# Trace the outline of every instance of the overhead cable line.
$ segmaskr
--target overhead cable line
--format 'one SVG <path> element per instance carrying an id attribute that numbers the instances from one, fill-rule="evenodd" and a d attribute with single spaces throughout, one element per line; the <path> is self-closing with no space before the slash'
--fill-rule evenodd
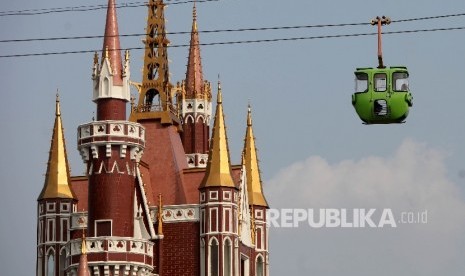
<path id="1" fill-rule="evenodd" d="M 358 33 L 350 34 L 328 35 L 317 36 L 303 37 L 281 38 L 269 39 L 249 40 L 233 41 L 219 42 L 201 43 L 197 45 L 201 46 L 226 45 L 242 44 L 263 43 L 267 43 L 283 41 L 313 40 L 319 39 L 342 38 L 377 35 L 373 32 L 371 33 Z M 69 54 L 88 53 L 98 52 L 101 50 L 78 50 L 76 51 L 50 52 L 40 53 L 13 54 L 9 55 L 0 55 L 0 58 L 10 58 L 25 57 L 38 56 L 61 55 Z M 383 32 L 383 34 L 401 34 L 412 33 L 433 32 L 444 31 L 465 30 L 465 26 L 463 27 L 435 28 L 433 29 L 423 29 L 411 30 L 397 31 Z M 178 45 L 170 45 L 167 47 L 172 48 L 189 47 L 189 44 L 182 44 Z M 141 50 L 146 48 L 144 47 L 131 47 L 133 48 L 120 49 L 116 49 L 121 51 L 124 50 Z"/>
<path id="2" fill-rule="evenodd" d="M 316 28 L 342 27 L 351 26 L 356 26 L 371 25 L 368 22 L 364 23 L 350 23 L 328 24 L 303 25 L 291 26 L 258 27 L 252 28 L 227 29 L 207 30 L 197 32 L 201 33 L 210 33 L 233 32 L 256 31 L 279 30 L 297 29 Z M 38 38 L 16 39 L 10 39 L 0 40 L 0 43 L 22 42 L 45 41 L 65 40 L 88 39 L 104 38 L 104 35 L 91 35 L 89 36 L 58 37 Z M 441 18 L 456 17 L 465 16 L 465 13 L 458 13 L 456 14 L 442 15 L 426 17 L 422 17 L 405 19 L 396 20 L 391 22 L 397 23 L 417 21 L 424 20 L 429 20 Z M 145 33 L 135 33 L 133 34 L 124 34 L 118 35 L 121 37 L 130 37 L 145 36 Z M 167 32 L 167 35 L 174 35 L 191 34 L 191 31 L 181 31 L 177 32 Z M 112 37 L 111 35 L 106 37 Z M 218 1 L 220 0 L 213 0 Z"/>
<path id="3" fill-rule="evenodd" d="M 49 14 L 53 13 L 74 12 L 81 12 L 98 10 L 103 9 L 107 9 L 106 3 L 101 5 L 88 5 L 68 7 L 58 8 L 31 9 L 26 10 L 6 11 L 0 11 L 0 17 L 5 16 L 27 16 Z M 147 2 L 129 2 L 115 5 L 116 8 L 130 8 L 147 6 Z M 221 0 L 182 0 L 184 1 L 177 0 L 173 1 L 174 0 L 166 2 L 170 5 L 185 4 L 195 2 L 216 2 Z"/>
<path id="4" fill-rule="evenodd" d="M 227 29 L 207 30 L 197 32 L 199 33 L 210 33 L 233 32 L 256 31 L 278 30 L 295 29 L 313 28 L 336 27 L 353 26 L 368 25 L 371 23 L 344 23 L 340 24 L 329 24 L 311 25 L 289 26 L 264 27 L 254 28 Z M 66 40 L 83 39 L 87 39 L 104 38 L 104 35 L 95 35 L 91 36 L 86 36 L 64 37 L 35 38 L 25 39 L 14 39 L 0 40 L 0 43 L 15 42 L 22 42 L 43 41 Z M 120 34 L 119 37 L 124 37 L 145 36 L 145 33 L 137 33 L 133 34 Z M 191 34 L 191 31 L 182 31 L 178 32 L 168 32 L 165 34 L 170 35 Z M 113 36 L 106 36 L 108 37 L 114 37 Z"/>

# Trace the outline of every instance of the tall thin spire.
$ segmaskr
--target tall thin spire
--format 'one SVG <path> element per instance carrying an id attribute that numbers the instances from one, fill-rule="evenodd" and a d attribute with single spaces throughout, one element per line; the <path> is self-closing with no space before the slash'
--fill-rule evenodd
<path id="1" fill-rule="evenodd" d="M 75 196 L 70 185 L 71 184 L 70 177 L 70 173 L 67 155 L 64 135 L 61 116 L 60 103 L 58 92 L 56 98 L 55 121 L 53 131 L 46 174 L 44 186 L 39 196 L 38 200 L 49 198 L 75 198 Z"/>
<path id="2" fill-rule="evenodd" d="M 104 59 L 108 55 L 110 62 L 111 68 L 113 72 L 113 84 L 119 86 L 123 85 L 122 70 L 121 46 L 120 45 L 118 26 L 116 10 L 116 5 L 115 0 L 108 0 L 108 5 L 106 19 L 105 34 L 103 46 L 102 51 L 102 56 Z"/>
<path id="3" fill-rule="evenodd" d="M 208 162 L 205 176 L 200 187 L 222 186 L 231 187 L 235 187 L 231 174 L 229 152 L 227 137 L 222 104 L 222 96 L 221 85 L 219 82 L 218 84 L 217 105 L 213 129 Z"/>
<path id="4" fill-rule="evenodd" d="M 247 181 L 248 199 L 250 205 L 256 205 L 261 206 L 268 207 L 267 202 L 263 194 L 263 191 L 260 173 L 259 169 L 259 165 L 255 143 L 255 138 L 253 132 L 251 110 L 250 103 L 248 107 L 247 122 L 247 128 L 245 138 L 245 142 L 243 152 L 244 156 L 244 160 L 247 177 Z"/>
<path id="5" fill-rule="evenodd" d="M 198 30 L 197 25 L 197 12 L 195 3 L 194 1 L 193 14 L 193 20 L 191 34 L 189 53 L 187 69 L 186 74 L 186 98 L 203 98 L 204 83 L 203 76 L 201 60 L 200 49 L 199 43 L 200 43 Z"/>

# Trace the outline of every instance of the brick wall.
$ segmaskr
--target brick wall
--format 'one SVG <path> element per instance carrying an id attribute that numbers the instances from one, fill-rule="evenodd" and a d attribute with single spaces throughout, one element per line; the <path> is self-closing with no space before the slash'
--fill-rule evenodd
<path id="1" fill-rule="evenodd" d="M 167 223 L 163 224 L 164 239 L 163 239 L 162 266 L 160 276 L 196 276 L 200 274 L 200 269 L 199 265 L 200 259 L 199 255 L 200 251 L 199 230 L 199 222 L 182 222 L 178 223 Z"/>

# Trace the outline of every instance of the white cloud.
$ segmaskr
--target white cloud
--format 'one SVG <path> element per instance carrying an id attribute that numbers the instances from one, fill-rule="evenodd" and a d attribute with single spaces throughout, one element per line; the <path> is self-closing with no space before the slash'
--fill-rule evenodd
<path id="1" fill-rule="evenodd" d="M 269 201 L 273 208 L 378 208 L 391 208 L 398 220 L 401 212 L 408 211 L 419 212 L 428 210 L 428 224 L 398 224 L 398 228 L 362 229 L 315 229 L 308 226 L 302 226 L 296 229 L 271 228 L 271 243 L 272 273 L 280 275 L 291 268 L 291 275 L 463 275 L 465 264 L 462 260 L 465 249 L 465 201 L 456 184 L 447 178 L 447 172 L 444 162 L 446 155 L 442 152 L 412 140 L 405 140 L 391 156 L 385 157 L 370 156 L 359 160 L 347 160 L 331 165 L 322 157 L 314 156 L 283 169 L 267 183 L 266 189 Z"/>

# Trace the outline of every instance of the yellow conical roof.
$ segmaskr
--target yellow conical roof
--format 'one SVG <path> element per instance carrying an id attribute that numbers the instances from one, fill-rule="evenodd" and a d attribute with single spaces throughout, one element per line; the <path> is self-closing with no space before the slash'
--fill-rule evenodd
<path id="1" fill-rule="evenodd" d="M 226 130 L 222 105 L 222 96 L 221 87 L 219 83 L 218 88 L 217 105 L 210 146 L 209 157 L 205 176 L 200 187 L 212 187 L 216 186 L 231 187 L 235 187 L 231 174 L 229 152 Z"/>
<path id="2" fill-rule="evenodd" d="M 39 196 L 38 200 L 49 198 L 76 198 L 71 188 L 70 173 L 66 150 L 65 140 L 64 135 L 61 116 L 59 96 L 57 93 L 56 100 L 56 105 L 55 120 L 49 156 L 44 186 Z"/>
<path id="3" fill-rule="evenodd" d="M 243 155 L 247 178 L 248 201 L 250 205 L 255 205 L 268 207 L 267 202 L 263 194 L 263 190 L 262 185 L 256 148 L 255 143 L 255 138 L 253 134 L 251 111 L 250 104 L 248 108 L 247 121 L 247 128 L 245 138 L 245 143 L 243 151 Z"/>

